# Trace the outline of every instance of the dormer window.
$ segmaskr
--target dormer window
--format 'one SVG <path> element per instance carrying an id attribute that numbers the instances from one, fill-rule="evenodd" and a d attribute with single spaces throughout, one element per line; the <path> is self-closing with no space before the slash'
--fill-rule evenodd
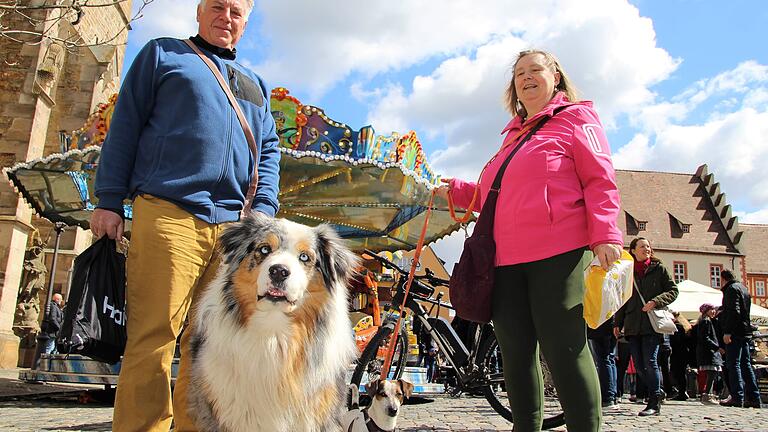
<path id="1" fill-rule="evenodd" d="M 673 238 L 682 238 L 683 234 L 690 233 L 691 224 L 685 222 L 678 217 L 670 213 L 668 213 L 670 224 L 670 233 Z"/>
<path id="2" fill-rule="evenodd" d="M 647 229 L 647 221 L 637 221 L 637 230 L 640 231 L 646 231 Z"/>

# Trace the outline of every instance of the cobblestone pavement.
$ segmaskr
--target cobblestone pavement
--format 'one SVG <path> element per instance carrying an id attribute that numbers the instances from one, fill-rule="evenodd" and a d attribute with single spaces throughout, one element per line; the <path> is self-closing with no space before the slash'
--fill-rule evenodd
<path id="1" fill-rule="evenodd" d="M 619 409 L 605 414 L 604 431 L 768 431 L 768 410 L 725 408 L 718 406 L 704 406 L 694 401 L 683 402 L 671 401 L 663 405 L 662 416 L 639 418 L 635 415 L 643 406 L 629 403 L 622 404 Z M 0 431 L 26 432 L 30 431 L 111 431 L 112 406 L 95 404 L 81 405 L 77 403 L 76 394 L 70 393 L 43 397 L 35 400 L 12 400 L 0 401 Z M 492 410 L 484 399 L 468 397 L 456 398 L 438 397 L 432 402 L 404 406 L 399 423 L 400 430 L 404 432 L 439 431 L 511 431 L 511 425 L 507 423 Z M 558 428 L 559 432 L 566 428 Z"/>

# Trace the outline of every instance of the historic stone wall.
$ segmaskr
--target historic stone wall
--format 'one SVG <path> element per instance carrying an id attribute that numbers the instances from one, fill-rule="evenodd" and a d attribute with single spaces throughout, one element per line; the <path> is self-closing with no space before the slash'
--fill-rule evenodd
<path id="1" fill-rule="evenodd" d="M 72 26 L 70 16 L 53 27 L 49 35 L 53 37 L 38 44 L 23 44 L 4 38 L 0 39 L 0 166 L 7 166 L 61 151 L 58 130 L 74 130 L 80 128 L 98 103 L 105 102 L 111 94 L 117 91 L 124 53 L 131 0 L 109 7 L 88 7 L 78 24 Z M 21 276 L 27 234 L 33 229 L 31 211 L 7 182 L 0 180 L 0 368 L 16 366 L 17 338 L 10 332 Z M 18 29 L 33 30 L 27 22 L 19 17 L 13 17 L 8 23 Z M 90 242 L 78 240 L 74 242 L 76 249 L 65 251 L 65 255 L 73 255 Z M 56 274 L 65 275 L 71 260 L 60 260 Z M 91 5 L 112 3 L 114 0 L 90 0 Z M 55 38 L 77 42 L 78 47 L 68 46 Z M 89 233 L 77 229 L 77 235 L 91 237 Z M 45 12 L 33 12 L 38 17 Z M 58 10 L 46 12 L 56 15 Z"/>

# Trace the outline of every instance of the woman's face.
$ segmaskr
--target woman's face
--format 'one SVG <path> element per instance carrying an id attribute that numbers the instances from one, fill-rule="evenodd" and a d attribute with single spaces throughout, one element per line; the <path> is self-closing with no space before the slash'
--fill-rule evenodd
<path id="1" fill-rule="evenodd" d="M 631 251 L 637 261 L 644 261 L 650 258 L 652 253 L 652 249 L 649 242 L 643 239 L 638 241 L 635 246 Z"/>
<path id="2" fill-rule="evenodd" d="M 518 60 L 514 70 L 514 81 L 516 93 L 518 98 L 523 105 L 530 116 L 535 114 L 548 103 L 554 94 L 555 87 L 559 84 L 560 78 L 560 73 L 554 71 L 553 67 L 547 63 L 545 56 L 539 53 L 535 53 L 526 55 Z"/>
<path id="3" fill-rule="evenodd" d="M 707 311 L 707 316 L 711 317 L 709 318 L 714 318 L 717 313 L 717 310 L 713 308 Z"/>

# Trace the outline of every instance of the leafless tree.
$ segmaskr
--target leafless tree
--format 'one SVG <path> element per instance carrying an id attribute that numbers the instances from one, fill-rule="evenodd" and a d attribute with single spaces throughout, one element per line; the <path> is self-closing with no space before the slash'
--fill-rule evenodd
<path id="1" fill-rule="evenodd" d="M 39 45 L 44 43 L 53 42 L 60 44 L 68 50 L 75 50 L 81 47 L 122 44 L 120 35 L 129 29 L 131 24 L 142 17 L 144 8 L 154 0 L 134 0 L 142 2 L 136 12 L 119 29 L 104 37 L 89 41 L 85 40 L 75 29 L 85 15 L 98 8 L 118 7 L 129 0 L 0 0 L 0 39 L 4 38 L 26 45 Z M 71 31 L 60 31 L 61 24 L 67 24 L 72 27 Z"/>

